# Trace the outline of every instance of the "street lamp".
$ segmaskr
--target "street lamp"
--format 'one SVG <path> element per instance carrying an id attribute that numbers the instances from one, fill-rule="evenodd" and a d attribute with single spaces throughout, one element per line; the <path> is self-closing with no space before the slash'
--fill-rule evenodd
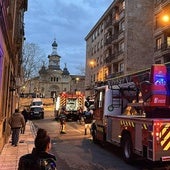
<path id="1" fill-rule="evenodd" d="M 93 61 L 92 59 L 89 63 L 89 64 L 91 67 L 92 69 L 94 67 L 95 63 L 94 59 Z"/>
<path id="2" fill-rule="evenodd" d="M 78 91 L 79 83 L 80 78 L 78 77 L 76 77 L 75 81 L 76 79 L 76 89 L 75 90 L 76 94 L 79 94 L 80 93 L 79 89 Z"/>
<path id="3" fill-rule="evenodd" d="M 165 24 L 166 23 L 170 22 L 170 16 L 166 14 L 167 15 L 163 15 L 162 20 Z"/>

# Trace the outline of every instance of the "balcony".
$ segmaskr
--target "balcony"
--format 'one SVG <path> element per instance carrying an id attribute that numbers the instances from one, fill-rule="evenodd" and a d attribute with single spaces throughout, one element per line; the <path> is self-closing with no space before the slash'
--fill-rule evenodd
<path id="1" fill-rule="evenodd" d="M 106 38 L 105 41 L 104 45 L 108 45 L 112 43 L 112 41 L 117 40 L 119 35 L 120 34 L 114 34 L 111 36 L 108 37 L 110 38 Z"/>
<path id="2" fill-rule="evenodd" d="M 166 44 L 168 43 L 164 43 L 162 44 L 161 45 L 161 51 L 167 51 L 167 49 L 170 53 L 170 45 Z"/>
<path id="3" fill-rule="evenodd" d="M 106 29 L 107 28 L 111 26 L 112 26 L 112 20 L 111 19 L 107 21 L 106 22 L 104 28 Z"/>
<path id="4" fill-rule="evenodd" d="M 106 63 L 107 64 L 112 62 L 113 60 L 117 58 L 117 55 L 115 54 L 110 54 L 109 56 L 104 59 L 104 63 Z"/>
<path id="5" fill-rule="evenodd" d="M 108 36 L 110 37 L 106 38 L 104 45 L 108 45 L 111 44 L 112 40 L 112 36 Z"/>

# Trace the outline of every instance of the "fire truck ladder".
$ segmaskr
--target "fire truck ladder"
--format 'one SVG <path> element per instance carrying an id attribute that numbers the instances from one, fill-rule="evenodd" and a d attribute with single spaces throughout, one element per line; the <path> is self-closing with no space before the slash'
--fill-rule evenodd
<path id="1" fill-rule="evenodd" d="M 121 95 L 120 90 L 116 89 L 112 89 L 112 106 L 115 108 L 120 108 L 121 106 Z"/>

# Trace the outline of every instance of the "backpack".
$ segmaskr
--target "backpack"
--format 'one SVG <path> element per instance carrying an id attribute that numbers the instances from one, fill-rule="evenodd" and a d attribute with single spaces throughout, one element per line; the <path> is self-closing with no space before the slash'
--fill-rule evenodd
<path id="1" fill-rule="evenodd" d="M 92 123 L 93 117 L 90 111 L 86 111 L 88 112 L 85 112 L 84 121 L 86 124 L 91 123 Z"/>
<path id="2" fill-rule="evenodd" d="M 34 158 L 36 157 L 32 154 L 27 154 L 23 156 L 22 156 L 19 161 L 18 170 L 57 170 L 56 168 L 56 164 L 54 159 L 52 158 Z"/>

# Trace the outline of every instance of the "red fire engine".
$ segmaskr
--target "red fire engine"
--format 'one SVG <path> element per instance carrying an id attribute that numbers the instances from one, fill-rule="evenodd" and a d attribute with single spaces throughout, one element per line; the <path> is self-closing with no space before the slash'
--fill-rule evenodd
<path id="1" fill-rule="evenodd" d="M 60 109 L 64 107 L 66 111 L 67 115 L 65 116 L 67 116 L 67 120 L 71 120 L 75 121 L 79 118 L 78 117 L 77 111 L 81 108 L 85 109 L 84 108 L 84 101 L 85 97 L 84 94 L 79 92 L 80 93 L 68 93 L 64 92 L 60 94 L 57 98 L 56 104 L 56 108 L 55 111 L 56 109 L 55 117 L 56 121 L 58 118 Z"/>
<path id="2" fill-rule="evenodd" d="M 148 69 L 124 76 L 113 78 L 108 79 L 107 83 L 95 89 L 96 94 L 95 99 L 95 104 L 94 117 L 95 121 L 92 125 L 92 129 L 91 129 L 93 141 L 96 142 L 108 142 L 120 146 L 122 149 L 122 156 L 126 162 L 131 162 L 133 159 L 135 154 L 145 158 L 152 161 L 170 161 L 170 68 L 168 65 L 158 64 L 152 66 L 151 69 Z"/>

